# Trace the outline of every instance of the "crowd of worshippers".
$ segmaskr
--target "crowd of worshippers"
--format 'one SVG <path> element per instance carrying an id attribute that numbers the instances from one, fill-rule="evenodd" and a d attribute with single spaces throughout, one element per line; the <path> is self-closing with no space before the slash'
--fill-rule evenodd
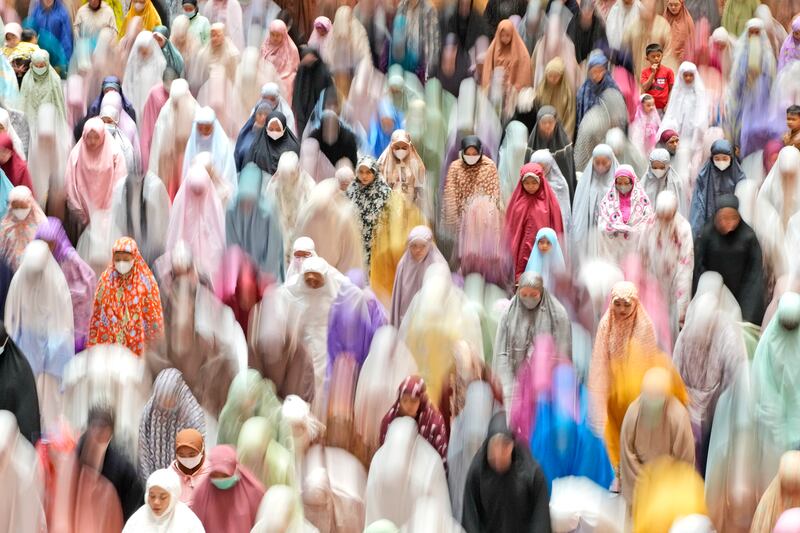
<path id="1" fill-rule="evenodd" d="M 382 533 L 569 533 L 800 533 L 800 47 L 800 0 L 305 0 L 16 0 L 0 4 L 0 338 L 0 531 L 87 533 Z"/>

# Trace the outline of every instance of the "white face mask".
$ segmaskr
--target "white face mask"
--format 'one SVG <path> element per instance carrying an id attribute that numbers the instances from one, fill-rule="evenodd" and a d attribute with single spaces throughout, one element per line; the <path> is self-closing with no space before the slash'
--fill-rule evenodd
<path id="1" fill-rule="evenodd" d="M 21 221 L 22 220 L 26 219 L 31 210 L 30 206 L 27 208 L 21 208 L 11 209 L 12 214 L 16 219 Z"/>
<path id="2" fill-rule="evenodd" d="M 634 185 L 630 184 L 628 185 L 617 185 L 616 187 L 618 192 L 623 195 L 626 195 L 630 193 Z"/>
<path id="3" fill-rule="evenodd" d="M 481 155 L 465 155 L 464 154 L 463 159 L 466 164 L 471 166 L 477 164 L 477 163 L 480 159 Z"/>
<path id="4" fill-rule="evenodd" d="M 665 176 L 667 172 L 667 169 L 651 169 L 651 171 L 656 178 L 661 178 Z"/>
<path id="5" fill-rule="evenodd" d="M 135 2 L 134 5 L 136 12 L 140 12 L 144 10 L 145 6 L 145 3 L 141 2 Z"/>
<path id="6" fill-rule="evenodd" d="M 122 275 L 127 274 L 131 270 L 133 265 L 133 261 L 115 261 L 115 268 L 118 273 Z"/>
<path id="7" fill-rule="evenodd" d="M 203 456 L 201 453 L 196 456 L 192 457 L 177 457 L 177 461 L 188 470 L 192 470 L 198 466 L 202 460 Z"/>
<path id="8" fill-rule="evenodd" d="M 407 156 L 409 152 L 408 150 L 404 149 L 397 149 L 399 150 L 394 150 L 393 153 L 396 158 L 400 160 L 404 160 Z"/>
<path id="9" fill-rule="evenodd" d="M 272 140 L 277 140 L 281 138 L 284 134 L 284 132 L 282 131 L 273 131 L 269 130 L 268 129 L 267 134 Z"/>
<path id="10" fill-rule="evenodd" d="M 36 67 L 38 66 L 31 65 L 31 69 L 34 73 L 38 75 L 42 75 L 46 73 L 48 68 L 45 64 L 45 66 Z"/>
<path id="11" fill-rule="evenodd" d="M 724 171 L 731 166 L 731 161 L 730 160 L 726 161 L 718 161 L 714 160 L 713 163 L 716 168 L 721 171 Z"/>

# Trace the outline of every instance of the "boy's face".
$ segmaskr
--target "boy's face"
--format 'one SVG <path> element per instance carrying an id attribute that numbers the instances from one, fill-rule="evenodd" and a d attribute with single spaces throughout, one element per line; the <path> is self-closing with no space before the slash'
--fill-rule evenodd
<path id="1" fill-rule="evenodd" d="M 646 57 L 648 61 L 652 64 L 660 64 L 663 55 L 661 51 L 653 51 L 655 52 L 648 53 Z"/>
<path id="2" fill-rule="evenodd" d="M 786 123 L 787 121 L 787 126 L 791 131 L 795 131 L 800 130 L 800 114 L 787 114 Z"/>

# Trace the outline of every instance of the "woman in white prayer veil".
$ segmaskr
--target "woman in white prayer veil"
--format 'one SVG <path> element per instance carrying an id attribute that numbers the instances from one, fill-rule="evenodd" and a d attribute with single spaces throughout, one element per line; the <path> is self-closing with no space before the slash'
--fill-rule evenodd
<path id="1" fill-rule="evenodd" d="M 370 524 L 380 519 L 387 519 L 396 524 L 404 524 L 408 522 L 419 502 L 429 497 L 437 507 L 450 512 L 451 506 L 446 477 L 441 457 L 427 441 L 419 435 L 415 420 L 408 417 L 398 417 L 389 426 L 384 443 L 374 456 L 368 475 L 366 493 L 366 523 Z"/>
<path id="2" fill-rule="evenodd" d="M 166 254 L 156 262 L 156 273 L 160 276 L 162 272 L 169 269 L 169 256 L 180 240 L 185 240 L 192 250 L 196 265 L 200 273 L 213 279 L 221 264 L 226 247 L 225 228 L 225 214 L 210 178 L 204 168 L 198 165 L 189 168 L 185 184 L 178 191 L 171 209 L 166 242 Z"/>
<path id="3" fill-rule="evenodd" d="M 199 519 L 192 511 L 187 504 L 180 500 L 181 492 L 181 480 L 173 468 L 159 469 L 150 474 L 146 480 L 145 505 L 141 506 L 126 522 L 123 533 L 142 533 L 146 532 L 169 533 L 205 533 L 203 526 Z M 157 502 L 163 504 L 163 493 L 168 495 L 166 506 L 161 508 L 160 514 L 156 514 L 149 502 Z M 153 488 L 161 490 L 153 495 Z"/>
<path id="4" fill-rule="evenodd" d="M 452 365 L 456 341 L 465 340 L 480 360 L 484 360 L 483 340 L 480 319 L 473 306 L 468 305 L 468 301 L 462 290 L 453 283 L 448 266 L 444 263 L 433 263 L 425 272 L 421 288 L 411 301 L 400 327 L 400 338 L 404 341 L 415 358 L 421 375 L 425 380 L 428 391 L 428 397 L 437 404 L 448 373 Z"/>
<path id="5" fill-rule="evenodd" d="M 314 180 L 300 166 L 298 155 L 290 150 L 281 154 L 276 171 L 266 186 L 266 196 L 272 199 L 277 207 L 279 215 L 284 238 L 283 248 L 286 252 L 288 262 L 290 261 L 289 253 L 296 236 L 295 229 L 299 215 L 310 197 L 315 186 Z"/>
<path id="6" fill-rule="evenodd" d="M 314 241 L 317 254 L 340 272 L 346 272 L 355 268 L 363 268 L 363 247 L 359 219 L 355 206 L 342 192 L 336 179 L 326 179 L 316 184 L 305 205 L 298 214 L 295 229 L 297 235 L 307 236 Z"/>
<path id="7" fill-rule="evenodd" d="M 605 20 L 606 26 L 606 34 L 608 38 L 609 46 L 613 49 L 617 50 L 621 49 L 623 37 L 625 30 L 633 25 L 639 18 L 639 12 L 641 5 L 639 0 L 633 0 L 633 2 L 627 2 L 624 0 L 616 0 L 616 2 L 611 8 Z"/>
<path id="8" fill-rule="evenodd" d="M 265 30 L 272 21 L 279 17 L 282 9 L 274 0 L 246 0 L 240 3 L 242 8 L 242 18 L 245 23 L 244 31 L 246 44 L 250 46 L 256 46 L 263 42 Z"/>
<path id="9" fill-rule="evenodd" d="M 249 46 L 242 51 L 240 61 L 233 84 L 233 93 L 236 98 L 236 102 L 226 102 L 226 105 L 234 107 L 230 113 L 231 121 L 236 124 L 237 129 L 246 122 L 253 112 L 255 107 L 261 100 L 263 96 L 263 86 L 280 78 L 273 65 L 264 59 L 257 47 Z M 290 121 L 291 108 L 282 96 L 278 95 L 284 104 L 283 109 L 274 108 L 284 113 L 293 132 L 295 128 L 293 117 Z M 289 113 L 283 111 L 288 109 Z"/>
<path id="10" fill-rule="evenodd" d="M 545 177 L 556 196 L 558 202 L 561 209 L 563 228 L 569 228 L 571 221 L 571 208 L 569 187 L 567 181 L 550 151 L 546 149 L 534 151 L 529 162 L 541 165 L 545 172 Z"/>
<path id="11" fill-rule="evenodd" d="M 397 399 L 396 388 L 407 376 L 417 374 L 418 368 L 413 356 L 399 336 L 397 331 L 394 327 L 387 325 L 377 330 L 372 340 L 369 353 L 360 371 L 354 402 L 354 425 L 355 439 L 363 445 L 364 449 L 361 459 L 364 464 L 369 464 L 380 445 L 379 440 L 382 419 Z"/>
<path id="12" fill-rule="evenodd" d="M 474 381 L 467 387 L 464 407 L 460 414 L 452 421 L 451 425 L 448 449 L 448 482 L 453 513 L 457 520 L 461 520 L 463 509 L 463 496 L 468 472 L 473 459 L 485 440 L 491 418 L 500 408 L 495 402 L 493 390 L 490 385 L 484 381 Z"/>
<path id="13" fill-rule="evenodd" d="M 302 498 L 307 519 L 322 533 L 362 532 L 365 524 L 365 495 L 367 480 L 367 471 L 357 458 L 341 448 L 327 447 L 318 444 L 309 449 L 305 457 Z"/>
<path id="14" fill-rule="evenodd" d="M 82 432 L 86 427 L 90 408 L 98 405 L 107 406 L 115 413 L 114 439 L 129 458 L 136 462 L 140 420 L 142 412 L 142 406 L 146 404 L 151 392 L 152 379 L 147 373 L 144 358 L 137 356 L 122 345 L 108 344 L 94 346 L 74 356 L 65 367 L 63 381 L 64 414 L 71 427 Z"/>
<path id="15" fill-rule="evenodd" d="M 663 148 L 654 148 L 649 155 L 649 164 L 641 180 L 644 190 L 651 202 L 656 202 L 660 192 L 670 191 L 675 197 L 678 211 L 684 219 L 689 217 L 689 203 L 690 199 L 688 181 L 681 177 L 675 169 L 668 151 Z"/>
<path id="16" fill-rule="evenodd" d="M 498 172 L 500 176 L 501 197 L 504 205 L 507 205 L 519 181 L 519 170 L 525 163 L 528 153 L 527 143 L 528 139 L 528 128 L 520 121 L 511 121 L 506 127 L 506 133 L 499 151 Z"/>
<path id="17" fill-rule="evenodd" d="M 788 266 L 791 256 L 790 250 L 784 249 L 789 221 L 783 222 L 781 218 L 781 213 L 774 206 L 767 194 L 761 195 L 759 191 L 759 185 L 756 181 L 749 179 L 743 179 L 736 186 L 735 193 L 740 203 L 739 212 L 742 220 L 754 230 L 761 246 L 764 275 L 769 293 L 771 293 L 775 283 L 778 278 L 788 272 Z"/>
<path id="18" fill-rule="evenodd" d="M 755 402 L 749 365 L 745 365 L 732 385 L 722 393 L 717 403 L 708 449 L 708 459 L 705 474 L 705 492 L 709 515 L 718 531 L 728 533 L 749 533 L 752 519 L 762 493 L 766 490 L 777 470 L 781 452 L 763 436 L 758 436 L 759 423 L 754 417 L 753 406 Z"/>
<path id="19" fill-rule="evenodd" d="M 624 275 L 622 271 L 617 265 L 600 258 L 592 257 L 582 263 L 577 273 L 578 282 L 587 289 L 593 317 L 592 338 L 594 338 L 598 324 L 606 311 L 613 286 L 617 283 L 624 280 Z"/>
<path id="20" fill-rule="evenodd" d="M 592 156 L 578 181 L 573 204 L 570 234 L 573 245 L 573 257 L 581 259 L 591 256 L 595 256 L 597 252 L 597 222 L 600 202 L 614 181 L 614 176 L 618 163 L 611 146 L 600 144 L 593 149 Z"/>
<path id="21" fill-rule="evenodd" d="M 302 273 L 291 285 L 286 284 L 281 287 L 281 291 L 291 303 L 298 306 L 303 320 L 303 336 L 314 364 L 316 388 L 314 402 L 315 414 L 319 414 L 325 399 L 324 383 L 326 375 L 328 358 L 327 348 L 328 328 L 328 320 L 330 309 L 339 292 L 342 283 L 349 283 L 347 278 L 330 265 L 321 257 L 310 257 L 303 262 Z"/>
<path id="22" fill-rule="evenodd" d="M 116 143 L 124 157 L 127 169 L 132 169 L 140 167 L 138 160 L 141 155 L 137 155 L 139 151 L 138 146 L 135 151 L 128 137 L 124 135 L 118 126 L 120 115 L 117 109 L 109 105 L 106 105 L 101 108 L 99 116 L 104 123 L 107 134 Z"/>
<path id="23" fill-rule="evenodd" d="M 655 216 L 650 225 L 640 237 L 638 248 L 642 264 L 658 283 L 661 289 L 661 293 L 669 302 L 670 321 L 673 340 L 677 337 L 680 327 L 683 323 L 691 296 L 694 256 L 694 250 L 690 224 L 678 211 L 679 202 L 675 194 L 668 189 L 658 194 L 655 205 Z"/>
<path id="24" fill-rule="evenodd" d="M 318 531 L 304 519 L 302 505 L 295 490 L 285 485 L 274 485 L 267 490 L 259 506 L 254 527 L 251 529 L 251 533 L 310 533 Z"/>
<path id="25" fill-rule="evenodd" d="M 761 187 L 758 194 L 758 199 L 771 205 L 780 218 L 782 228 L 786 229 L 789 221 L 800 209 L 800 150 L 792 146 L 785 146 L 780 151 L 777 159 Z"/>
<path id="26" fill-rule="evenodd" d="M 154 261 L 164 253 L 170 212 L 170 200 L 163 182 L 160 178 L 151 172 L 143 171 L 141 165 L 131 167 L 125 180 L 119 181 L 115 186 L 112 197 L 112 217 L 113 227 L 111 241 L 123 236 L 131 237 L 136 241 L 142 255 L 148 265 L 153 265 Z"/>
<path id="27" fill-rule="evenodd" d="M 695 299 L 701 294 L 708 292 L 717 296 L 718 301 L 717 308 L 722 312 L 728 315 L 734 322 L 741 322 L 742 319 L 740 306 L 734 296 L 724 283 L 722 276 L 718 272 L 708 271 L 703 273 L 698 281 L 694 296 Z"/>
<path id="28" fill-rule="evenodd" d="M 177 49 L 184 61 L 184 77 L 188 78 L 190 72 L 194 72 L 196 59 L 198 53 L 202 45 L 198 34 L 191 30 L 191 20 L 184 14 L 180 14 L 172 19 L 170 41 Z"/>
<path id="29" fill-rule="evenodd" d="M 66 129 L 59 130 L 59 125 L 65 126 L 56 120 L 56 107 L 49 103 L 44 103 L 39 107 L 37 133 L 30 142 L 29 158 L 27 162 L 34 189 L 37 193 L 37 199 L 50 215 L 60 217 L 63 221 L 66 215 L 64 178 L 70 149 L 70 136 Z M 43 190 L 46 194 L 40 195 Z"/>
<path id="30" fill-rule="evenodd" d="M 680 65 L 675 77 L 675 84 L 670 94 L 669 102 L 662 120 L 661 131 L 672 129 L 678 132 L 682 144 L 695 147 L 700 146 L 704 135 L 709 126 L 709 104 L 705 86 L 695 64 L 685 61 Z"/>
<path id="31" fill-rule="evenodd" d="M 323 439 L 326 428 L 311 412 L 309 403 L 298 396 L 290 393 L 284 399 L 280 414 L 290 432 L 294 449 L 294 479 L 302 481 L 307 471 L 306 464 L 306 455 L 310 448 L 318 443 Z"/>
<path id="32" fill-rule="evenodd" d="M 286 281 L 290 283 L 300 275 L 302 268 L 302 264 L 307 257 L 317 256 L 314 242 L 310 237 L 303 236 L 296 239 L 293 244 L 291 250 L 291 256 L 288 263 L 288 267 L 286 273 Z"/>
<path id="33" fill-rule="evenodd" d="M 225 24 L 217 22 L 211 25 L 209 42 L 204 45 L 196 55 L 191 64 L 192 68 L 186 77 L 189 82 L 193 92 L 197 93 L 209 77 L 211 66 L 222 66 L 225 71 L 225 79 L 234 80 L 239 65 L 240 55 L 239 49 L 230 38 Z"/>
<path id="34" fill-rule="evenodd" d="M 152 32 L 142 31 L 136 37 L 125 70 L 123 81 L 123 91 L 133 106 L 138 117 L 143 116 L 143 111 L 150 89 L 162 82 L 163 71 L 166 67 L 166 60 L 161 50 L 153 37 Z"/>
<path id="35" fill-rule="evenodd" d="M 721 394 L 734 383 L 740 370 L 748 363 L 746 348 L 738 326 L 729 315 L 717 311 L 719 294 L 705 292 L 698 295 L 689 306 L 686 316 L 685 324 L 676 341 L 673 352 L 673 362 L 685 385 L 690 398 L 689 410 L 694 434 L 696 465 L 700 473 L 705 472 L 708 446 L 716 406 Z"/>
<path id="36" fill-rule="evenodd" d="M 182 79 L 177 79 L 172 82 L 170 89 L 170 96 L 160 112 L 155 124 L 149 160 L 146 165 L 147 170 L 161 178 L 167 189 L 169 196 L 173 199 L 182 181 L 183 169 L 183 157 L 189 137 L 192 131 L 197 102 L 190 92 L 188 83 Z"/>
<path id="37" fill-rule="evenodd" d="M 62 405 L 60 387 L 65 366 L 74 354 L 74 328 L 71 297 L 68 284 L 58 264 L 44 241 L 34 240 L 25 248 L 19 268 L 12 279 L 6 299 L 4 321 L 7 332 L 28 360 L 36 380 L 44 431 L 56 429 Z"/>
<path id="38" fill-rule="evenodd" d="M 545 67 L 554 58 L 559 57 L 565 62 L 565 76 L 570 87 L 579 87 L 583 82 L 580 68 L 577 62 L 574 44 L 565 31 L 573 15 L 566 8 L 563 2 L 552 2 L 548 13 L 545 19 L 544 30 L 543 34 L 537 43 L 531 56 L 531 62 L 534 74 L 533 87 L 538 87 L 545 77 Z"/>
<path id="39" fill-rule="evenodd" d="M 219 176 L 223 178 L 235 193 L 238 181 L 234 159 L 233 145 L 217 119 L 216 114 L 211 107 L 200 107 L 195 114 L 191 132 L 189 136 L 183 158 L 183 164 L 182 179 L 186 179 L 187 173 L 195 157 L 201 152 L 208 152 L 213 156 L 214 168 Z"/>
<path id="40" fill-rule="evenodd" d="M 11 412 L 3 410 L 0 413 L 0 482 L 3 488 L 0 498 L 0 530 L 10 532 L 38 532 L 47 530 L 44 506 L 45 489 L 43 473 L 35 449 L 19 432 L 17 421 Z"/>
<path id="41" fill-rule="evenodd" d="M 243 50 L 246 44 L 245 39 L 241 4 L 236 0 L 210 0 L 202 7 L 202 15 L 206 17 L 212 25 L 212 29 L 214 24 L 224 24 L 228 35 L 235 47 L 239 50 Z"/>

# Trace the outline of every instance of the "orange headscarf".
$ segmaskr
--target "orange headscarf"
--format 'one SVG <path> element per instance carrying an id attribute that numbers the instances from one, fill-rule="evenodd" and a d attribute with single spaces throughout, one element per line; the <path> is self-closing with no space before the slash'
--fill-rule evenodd
<path id="1" fill-rule="evenodd" d="M 121 344 L 140 356 L 144 353 L 146 342 L 163 332 L 163 319 L 159 289 L 154 277 L 141 255 L 135 241 L 128 237 L 122 237 L 115 242 L 112 252 L 127 252 L 133 255 L 133 265 L 127 276 L 122 276 L 115 268 L 112 254 L 112 262 L 103 273 L 97 286 L 93 312 L 89 328 L 87 347 L 99 344 Z"/>
<path id="2" fill-rule="evenodd" d="M 508 88 L 512 86 L 517 90 L 527 87 L 531 87 L 533 83 L 533 77 L 530 58 L 526 47 L 512 22 L 506 19 L 500 22 L 497 28 L 495 36 L 486 52 L 481 81 L 483 87 L 488 87 L 491 83 L 493 72 L 496 68 L 501 67 L 505 70 L 505 84 Z M 505 36 L 510 36 L 509 44 L 503 44 L 500 39 Z"/>
<path id="3" fill-rule="evenodd" d="M 599 324 L 594 346 L 588 382 L 588 388 L 591 395 L 591 415 L 594 428 L 598 434 L 605 434 L 609 457 L 615 468 L 619 465 L 619 442 L 621 425 L 628 407 L 640 394 L 643 376 L 649 369 L 658 366 L 669 370 L 672 376 L 673 395 L 685 405 L 688 403 L 688 395 L 682 380 L 668 359 L 659 351 L 653 324 L 645 309 L 640 303 L 636 286 L 627 280 L 616 284 L 612 289 L 609 307 Z M 631 303 L 631 313 L 623 318 L 618 317 L 612 308 L 616 299 Z"/>

